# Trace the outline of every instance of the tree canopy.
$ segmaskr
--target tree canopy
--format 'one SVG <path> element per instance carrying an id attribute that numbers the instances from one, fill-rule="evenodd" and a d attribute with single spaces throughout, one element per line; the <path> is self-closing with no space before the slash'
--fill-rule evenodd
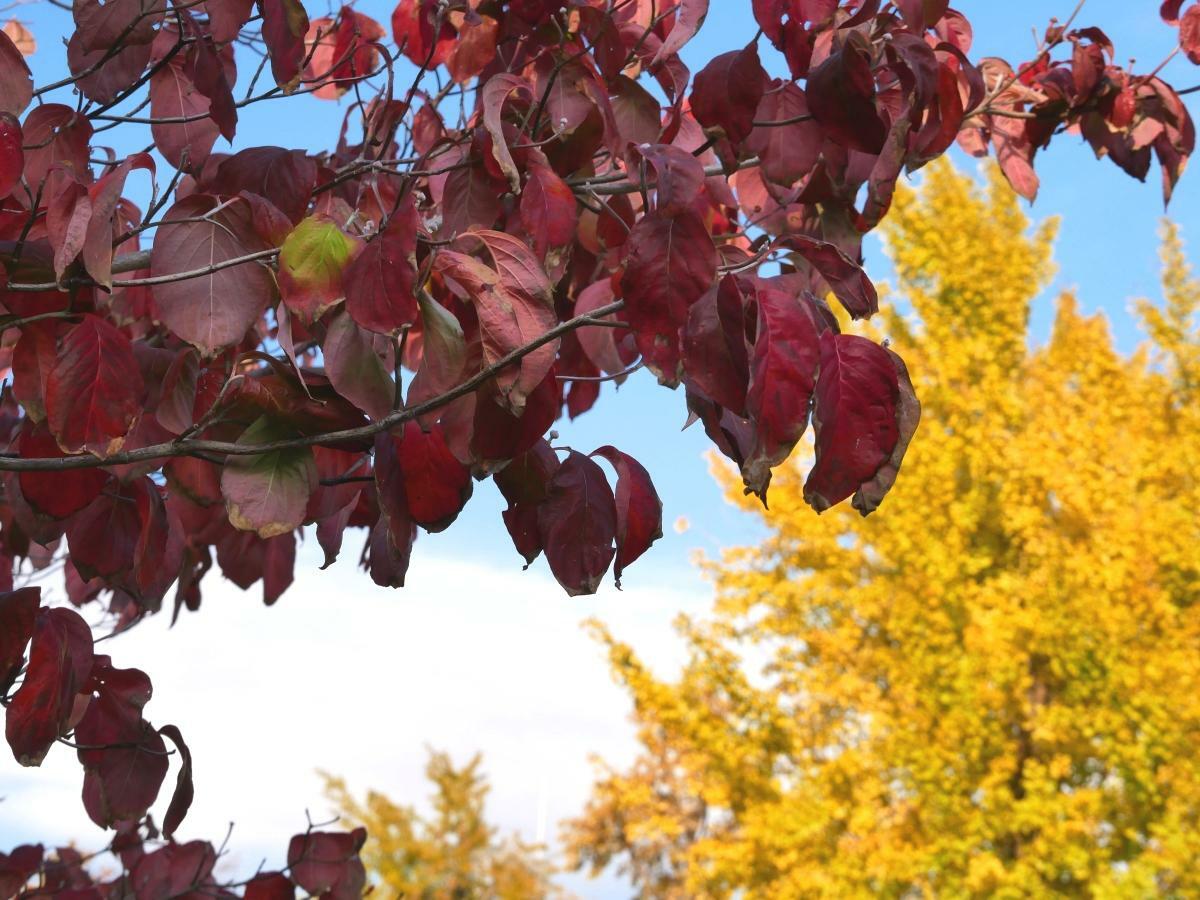
<path id="1" fill-rule="evenodd" d="M 75 0 L 57 79 L 36 85 L 25 59 L 37 37 L 18 28 L 0 32 L 0 268 L 0 688 L 7 744 L 21 766 L 73 750 L 83 770 L 82 805 L 98 827 L 111 830 L 119 871 L 103 890 L 280 892 L 352 896 L 362 888 L 361 833 L 308 828 L 290 841 L 287 868 L 249 884 L 219 884 L 211 842 L 173 843 L 195 791 L 185 729 L 150 724 L 151 678 L 95 643 L 160 611 L 197 611 L 210 570 L 274 603 L 293 581 L 298 536 L 309 527 L 332 566 L 349 530 L 362 536 L 358 559 L 378 586 L 402 587 L 418 532 L 449 528 L 481 481 L 492 480 L 508 502 L 503 522 L 522 557 L 543 557 L 566 593 L 592 593 L 610 571 L 617 580 L 661 535 L 662 507 L 648 471 L 612 443 L 593 449 L 551 445 L 555 420 L 589 411 L 606 385 L 646 367 L 740 469 L 745 489 L 766 501 L 770 480 L 811 424 L 816 453 L 802 496 L 818 512 L 848 500 L 866 516 L 893 486 L 920 413 L 904 361 L 876 339 L 844 332 L 827 298 L 856 320 L 878 312 L 878 292 L 862 268 L 861 239 L 887 217 L 898 177 L 941 157 L 954 143 L 995 159 L 1016 191 L 1036 195 L 1035 155 L 1065 131 L 1139 180 L 1156 164 L 1169 199 L 1195 146 L 1194 122 L 1158 65 L 1127 70 L 1110 36 L 1078 20 L 1083 4 L 1047 25 L 1027 61 L 972 59 L 973 28 L 946 0 L 753 0 L 743 6 L 760 28 L 752 42 L 711 56 L 694 75 L 678 56 L 703 25 L 710 0 L 399 0 L 386 24 L 348 5 L 313 18 L 300 0 Z M 267 104 L 285 104 L 297 123 L 311 102 L 341 102 L 344 124 L 318 147 L 248 146 L 238 137 Z M 101 892 L 71 852 L 27 844 L 5 858 L 6 884 Z M 1182 54 L 1200 60 L 1200 3 L 1168 0 L 1146 18 L 1177 33 Z M 61 564 L 66 602 L 43 595 L 27 578 Z"/>
<path id="2" fill-rule="evenodd" d="M 681 620 L 690 658 L 678 682 L 654 678 L 628 644 L 600 629 L 614 673 L 632 697 L 643 752 L 631 769 L 606 771 L 568 837 L 577 865 L 600 868 L 614 862 L 631 875 L 643 897 L 1188 896 L 1200 889 L 1195 861 L 1200 851 L 1200 521 L 1200 481 L 1200 282 L 1189 272 L 1176 229 L 1164 227 L 1164 304 L 1141 303 L 1139 314 L 1150 339 L 1129 357 L 1116 352 L 1104 318 L 1082 315 L 1074 296 L 1062 294 L 1049 343 L 1031 347 L 1030 305 L 1050 275 L 1055 222 L 1032 228 L 995 170 L 985 188 L 944 164 L 930 167 L 919 190 L 900 189 L 884 233 L 903 301 L 888 304 L 882 327 L 911 365 L 924 416 L 887 509 L 865 520 L 840 507 L 816 518 L 804 507 L 803 454 L 776 473 L 770 511 L 746 503 L 723 467 L 731 499 L 758 511 L 770 533 L 763 545 L 732 550 L 711 566 L 719 597 L 711 620 Z"/>

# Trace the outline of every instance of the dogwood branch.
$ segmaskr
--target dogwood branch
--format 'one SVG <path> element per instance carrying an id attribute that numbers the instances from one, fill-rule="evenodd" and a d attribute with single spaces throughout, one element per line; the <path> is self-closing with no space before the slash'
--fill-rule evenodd
<path id="1" fill-rule="evenodd" d="M 176 457 L 210 454 L 233 456 L 250 456 L 323 444 L 334 444 L 372 438 L 399 425 L 440 408 L 472 392 L 505 369 L 539 348 L 580 327 L 612 325 L 602 317 L 621 311 L 625 305 L 622 299 L 561 323 L 527 344 L 514 350 L 449 391 L 416 405 L 396 410 L 379 420 L 363 426 L 257 444 L 240 444 L 231 442 L 193 439 L 168 442 L 116 453 L 103 458 L 86 455 L 59 457 L 22 458 L 13 456 L 0 456 L 0 471 L 55 471 L 129 464 Z"/>

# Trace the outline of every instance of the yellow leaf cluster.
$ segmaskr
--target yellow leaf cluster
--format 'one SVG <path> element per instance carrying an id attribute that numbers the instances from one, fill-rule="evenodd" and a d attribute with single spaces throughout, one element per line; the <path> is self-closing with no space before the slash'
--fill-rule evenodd
<path id="1" fill-rule="evenodd" d="M 603 772 L 586 812 L 565 831 L 576 866 L 599 870 L 614 863 L 633 879 L 643 897 L 1083 897 L 1200 897 L 1200 284 L 1189 273 L 1175 229 L 1164 232 L 1164 303 L 1139 307 L 1150 342 L 1129 358 L 1116 353 L 1103 318 L 1083 316 L 1072 296 L 1061 296 L 1049 344 L 1030 348 L 1030 304 L 1050 279 L 1054 224 L 1033 229 L 996 173 L 984 187 L 945 164 L 930 167 L 919 190 L 900 189 L 885 234 L 908 315 L 893 311 L 882 326 L 913 374 L 925 413 L 893 492 L 878 513 L 864 520 L 844 504 L 817 518 L 801 499 L 806 458 L 785 466 L 773 482 L 764 543 L 728 552 L 711 570 L 719 592 L 712 620 L 680 622 L 691 656 L 678 682 L 657 680 L 628 647 L 597 626 L 616 676 L 632 696 L 643 750 L 631 770 Z"/>
<path id="2" fill-rule="evenodd" d="M 382 896 L 423 900 L 532 900 L 565 897 L 551 882 L 553 868 L 545 857 L 545 847 L 527 844 L 514 837 L 501 839 L 485 819 L 485 801 L 490 788 L 481 771 L 481 757 L 477 754 L 463 766 L 456 766 L 446 752 L 431 751 L 425 774 L 433 789 L 430 815 L 424 816 L 411 806 L 398 804 L 380 792 L 370 791 L 362 803 L 351 794 L 342 778 L 324 774 L 326 795 L 340 816 L 351 825 L 365 827 L 369 837 L 361 856 L 372 884 L 382 891 Z"/>

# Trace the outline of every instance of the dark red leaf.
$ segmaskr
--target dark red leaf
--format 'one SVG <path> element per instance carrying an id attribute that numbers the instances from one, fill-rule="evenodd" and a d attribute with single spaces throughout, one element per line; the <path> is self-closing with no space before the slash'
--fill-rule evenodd
<path id="1" fill-rule="evenodd" d="M 283 873 L 273 872 L 256 875 L 246 886 L 243 896 L 243 900 L 295 900 L 295 885 Z"/>
<path id="2" fill-rule="evenodd" d="M 736 276 L 726 275 L 718 286 L 709 290 L 691 307 L 686 324 L 681 334 L 684 377 L 690 390 L 698 390 L 711 400 L 740 415 L 745 415 L 746 393 L 749 381 L 748 356 L 744 319 L 746 312 L 742 295 Z"/>
<path id="3" fill-rule="evenodd" d="M 390 374 L 393 350 L 390 338 L 361 329 L 345 312 L 339 312 L 329 324 L 323 348 L 326 373 L 336 391 L 374 419 L 379 421 L 394 408 L 396 387 Z"/>
<path id="4" fill-rule="evenodd" d="M 317 485 L 317 473 L 312 451 L 310 447 L 296 447 L 249 455 L 231 456 L 226 460 L 221 479 L 221 487 L 231 524 L 241 530 L 252 531 L 264 539 L 287 533 L 302 525 L 309 498 Z M 238 443 L 251 445 L 282 440 L 296 436 L 289 429 L 263 416 L 246 429 L 238 439 Z"/>
<path id="5" fill-rule="evenodd" d="M 545 440 L 539 440 L 535 445 L 495 474 L 494 480 L 509 506 L 501 515 L 519 554 L 530 564 L 540 555 L 543 549 L 541 535 L 538 528 L 539 506 L 549 496 L 550 480 L 560 465 L 556 454 Z"/>
<path id="6" fill-rule="evenodd" d="M 703 165 L 694 155 L 678 146 L 663 144 L 638 146 L 638 152 L 654 170 L 654 179 L 652 183 L 655 190 L 656 203 L 655 210 L 660 217 L 672 217 L 684 212 L 692 206 L 704 184 L 705 176 Z"/>
<path id="7" fill-rule="evenodd" d="M 299 82 L 305 53 L 305 38 L 309 29 L 308 17 L 300 0 L 257 0 L 263 21 L 262 34 L 270 58 L 272 73 L 277 84 L 287 92 L 293 91 Z"/>
<path id="8" fill-rule="evenodd" d="M 408 510 L 414 522 L 432 532 L 442 531 L 454 521 L 472 494 L 472 482 L 469 469 L 456 459 L 448 448 L 440 426 L 435 424 L 427 434 L 415 421 L 409 420 L 403 427 L 401 439 L 394 438 L 396 458 Z"/>
<path id="9" fill-rule="evenodd" d="M 896 370 L 898 382 L 899 394 L 896 406 L 896 422 L 898 437 L 890 457 L 871 480 L 861 485 L 855 493 L 852 504 L 864 517 L 877 508 L 894 483 L 910 442 L 919 424 L 921 408 L 906 367 L 902 359 L 888 348 L 887 353 Z"/>
<path id="10" fill-rule="evenodd" d="M 61 163 L 71 171 L 81 176 L 88 171 L 89 146 L 93 131 L 88 119 L 69 106 L 49 103 L 36 107 L 30 111 L 23 124 L 23 135 L 25 151 L 25 179 L 31 185 L 42 184 L 51 168 Z"/>
<path id="11" fill-rule="evenodd" d="M 6 693 L 23 660 L 25 647 L 32 637 L 40 600 L 40 587 L 26 587 L 18 590 L 0 593 L 0 694 Z"/>
<path id="12" fill-rule="evenodd" d="M 678 383 L 680 374 L 679 330 L 686 322 L 690 306 L 712 286 L 717 274 L 718 256 L 705 223 L 695 213 L 686 212 L 672 218 L 653 214 L 645 215 L 634 228 L 626 244 L 627 254 L 620 286 L 626 302 L 626 315 L 636 331 L 637 344 L 647 365 L 664 385 L 673 386 Z"/>
<path id="13" fill-rule="evenodd" d="M 571 451 L 550 479 L 549 496 L 539 505 L 538 522 L 539 535 L 551 570 L 559 584 L 572 596 L 594 593 L 613 559 L 617 534 L 617 510 L 613 493 L 599 465 L 585 455 Z"/>
<path id="14" fill-rule="evenodd" d="M 819 334 L 820 328 L 812 302 L 807 296 L 795 297 L 777 290 L 766 289 L 758 292 L 756 336 L 750 361 L 750 379 L 746 399 L 746 414 L 754 425 L 754 442 L 742 466 L 742 473 L 747 488 L 765 500 L 771 469 L 786 460 L 808 426 L 809 406 L 821 359 Z"/>
<path id="15" fill-rule="evenodd" d="M 415 255 L 417 237 L 415 211 L 410 201 L 401 214 L 392 217 L 386 230 L 369 241 L 343 272 L 342 281 L 347 312 L 360 327 L 383 334 L 389 334 L 415 322 L 418 314 Z"/>
<path id="16" fill-rule="evenodd" d="M 206 191 L 228 195 L 245 192 L 259 195 L 285 214 L 293 224 L 299 223 L 305 216 L 317 178 L 317 165 L 301 150 L 288 150 L 280 147 L 268 146 L 245 149 L 221 161 L 212 177 L 204 179 L 203 186 Z"/>
<path id="17" fill-rule="evenodd" d="M 860 265 L 831 243 L 800 235 L 787 237 L 781 243 L 798 253 L 824 280 L 846 310 L 856 319 L 868 318 L 878 311 L 878 297 L 876 289 Z"/>
<path id="18" fill-rule="evenodd" d="M 20 51 L 8 35 L 0 30 L 0 113 L 7 113 L 13 116 L 19 116 L 29 104 L 33 95 L 33 81 L 31 72 Z"/>
<path id="19" fill-rule="evenodd" d="M 727 139 L 738 144 L 750 134 L 768 79 L 759 59 L 757 45 L 752 43 L 742 50 L 721 54 L 712 59 L 695 77 L 691 101 L 692 112 L 698 122 L 706 128 L 719 128 Z"/>
<path id="20" fill-rule="evenodd" d="M 896 409 L 900 399 L 897 369 L 885 349 L 866 338 L 827 331 L 821 335 L 820 369 L 814 393 L 813 414 L 816 460 L 804 486 L 804 498 L 818 513 L 840 502 L 873 480 L 890 460 L 899 438 Z M 877 494 L 877 487 L 867 487 L 864 496 Z"/>
<path id="21" fill-rule="evenodd" d="M 95 0 L 79 0 L 72 8 L 75 26 L 67 46 L 67 61 L 72 73 L 78 77 L 76 83 L 87 98 L 101 104 L 110 103 L 138 80 L 151 58 L 152 48 L 166 4 L 160 0 L 109 0 L 103 4 Z"/>
<path id="22" fill-rule="evenodd" d="M 180 763 L 175 790 L 163 820 L 163 835 L 169 838 L 173 836 L 186 815 L 194 799 L 193 766 L 191 753 L 178 728 L 174 725 L 166 725 L 159 729 L 159 734 L 167 737 L 175 745 L 180 757 Z"/>
<path id="23" fill-rule="evenodd" d="M 887 129 L 877 112 L 875 104 L 875 84 L 871 68 L 871 53 L 869 45 L 859 32 L 851 31 L 843 44 L 809 73 L 806 92 L 809 109 L 814 117 L 827 131 L 831 138 L 849 149 L 875 154 L 881 150 L 887 135 Z"/>
<path id="24" fill-rule="evenodd" d="M 64 519 L 84 508 L 98 496 L 110 477 L 98 468 L 77 468 L 60 471 L 23 471 L 18 474 L 22 496 L 35 510 L 56 519 Z M 44 426 L 25 427 L 18 440 L 17 449 L 23 458 L 55 458 L 63 455 L 54 438 Z"/>
<path id="25" fill-rule="evenodd" d="M 348 833 L 311 832 L 294 836 L 289 843 L 287 858 L 291 877 L 301 888 L 313 895 L 319 895 L 327 900 L 360 900 L 366 882 L 364 867 L 358 855 L 367 837 L 365 829 L 357 828 Z"/>
<path id="26" fill-rule="evenodd" d="M 6 197 L 18 183 L 24 168 L 23 134 L 20 124 L 12 113 L 0 112 L 0 198 Z"/>
<path id="27" fill-rule="evenodd" d="M 694 37 L 706 18 L 709 6 L 709 0 L 675 0 L 675 15 L 669 32 L 653 58 L 652 65 L 657 66 L 668 57 L 678 53 L 681 48 Z"/>
<path id="28" fill-rule="evenodd" d="M 16 897 L 29 880 L 43 867 L 44 849 L 42 845 L 20 845 L 7 854 L 0 853 L 0 897 Z"/>
<path id="29" fill-rule="evenodd" d="M 649 549 L 652 544 L 662 536 L 662 503 L 645 468 L 634 458 L 609 445 L 605 445 L 592 452 L 592 456 L 601 455 L 612 465 L 617 474 L 615 497 L 617 520 L 616 538 L 617 550 L 614 573 L 618 589 L 622 571 Z"/>
<path id="30" fill-rule="evenodd" d="M 128 338 L 100 316 L 88 315 L 65 335 L 59 350 L 55 366 L 47 379 L 45 400 L 49 428 L 65 452 L 76 452 L 86 449 L 103 457 L 119 449 L 136 416 L 141 412 L 145 386 Z"/>
<path id="31" fill-rule="evenodd" d="M 1184 14 L 1179 24 L 1180 31 L 1179 35 L 1180 45 L 1191 62 L 1200 65 L 1200 5 L 1192 5 Z"/>
<path id="32" fill-rule="evenodd" d="M 92 668 L 93 645 L 90 627 L 76 612 L 64 608 L 42 608 L 37 612 L 27 670 L 23 682 L 9 703 L 6 720 L 6 738 L 17 762 L 24 766 L 38 766 L 54 742 L 68 727 L 76 694 L 80 692 Z"/>
<path id="33" fill-rule="evenodd" d="M 191 898 L 192 892 L 208 883 L 217 859 L 216 853 L 209 843 L 202 841 L 192 841 L 184 844 L 171 843 L 145 855 L 132 869 L 130 876 L 135 900 L 161 900 L 168 897 Z"/>
<path id="34" fill-rule="evenodd" d="M 178 281 L 155 285 L 154 299 L 163 323 L 177 335 L 207 355 L 239 341 L 259 319 L 274 291 L 272 274 L 253 261 Z M 219 201 L 210 195 L 193 195 L 178 202 L 163 215 L 169 223 L 157 228 L 150 262 L 153 276 L 163 276 L 199 270 L 268 249 L 264 241 L 256 234 L 247 204 L 233 203 L 213 214 Z M 201 221 L 183 221 L 197 219 L 212 212 Z"/>
<path id="35" fill-rule="evenodd" d="M 569 245 L 575 237 L 577 222 L 577 207 L 574 193 L 540 154 L 531 154 L 531 160 L 527 170 L 527 180 L 520 199 L 519 216 L 522 230 L 528 235 L 535 255 L 547 261 L 547 268 L 554 270 L 558 261 L 550 257 L 557 252 L 561 257 L 561 250 Z"/>

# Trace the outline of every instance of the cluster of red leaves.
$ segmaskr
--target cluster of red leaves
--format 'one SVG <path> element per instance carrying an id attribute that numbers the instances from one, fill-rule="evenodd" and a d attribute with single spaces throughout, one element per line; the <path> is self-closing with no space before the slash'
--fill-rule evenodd
<path id="1" fill-rule="evenodd" d="M 1195 143 L 1192 122 L 1178 95 L 1157 77 L 1120 70 L 1101 31 L 1052 25 L 1035 60 L 1015 68 L 997 60 L 970 62 L 971 25 L 943 0 L 751 0 L 761 36 L 691 73 L 678 54 L 701 26 L 709 0 L 401 0 L 386 28 L 350 7 L 311 22 L 299 0 L 258 0 L 255 32 L 251 0 L 76 0 L 64 81 L 36 89 L 16 45 L 0 33 L 0 363 L 10 377 L 0 401 L 0 589 L 11 589 L 14 566 L 63 558 L 70 603 L 103 602 L 122 628 L 159 609 L 173 588 L 174 610 L 199 608 L 201 579 L 214 565 L 243 589 L 260 581 L 270 604 L 292 583 L 297 537 L 309 524 L 331 565 L 349 528 L 366 533 L 360 561 L 378 585 L 402 586 L 417 533 L 449 527 L 482 479 L 492 478 L 508 503 L 503 522 L 527 562 L 541 554 L 568 593 L 593 592 L 614 562 L 616 578 L 661 535 L 661 505 L 645 468 L 611 445 L 587 454 L 546 441 L 556 419 L 590 410 L 605 383 L 644 365 L 668 388 L 683 385 L 686 409 L 765 503 L 770 477 L 812 424 L 816 455 L 804 495 L 818 512 L 849 497 L 864 515 L 877 507 L 895 479 L 921 409 L 900 358 L 881 344 L 839 331 L 827 294 L 859 320 L 877 311 L 877 293 L 861 267 L 861 238 L 887 214 L 897 178 L 944 153 L 957 139 L 978 153 L 993 147 L 1013 186 L 1032 197 L 1034 152 L 1061 130 L 1073 130 L 1138 178 L 1157 154 L 1169 193 Z M 152 804 L 167 770 L 163 738 L 140 717 L 150 683 L 94 654 L 84 620 L 67 608 L 30 613 L 28 598 L 0 609 L 10 688 L 7 734 L 19 761 L 36 765 L 52 743 L 74 732 L 86 772 L 85 805 L 103 826 L 138 818 Z M 216 153 L 252 105 L 303 93 L 354 99 L 334 148 L 322 154 L 267 146 Z M 239 40 L 264 48 L 274 85 L 235 99 Z M 98 164 L 102 128 L 148 128 L 154 151 Z M 123 195 L 129 177 L 151 179 L 154 197 L 145 212 Z M 1184 50 L 1195 58 L 1197 5 L 1178 19 Z M 782 79 L 769 76 L 761 54 L 775 53 Z M 1183 4 L 1166 2 L 1162 15 L 1173 22 Z"/>
<path id="2" fill-rule="evenodd" d="M 120 823 L 100 862 L 96 853 L 85 857 L 72 847 L 58 847 L 48 853 L 41 844 L 21 845 L 8 854 L 0 854 L 0 897 L 55 897 L 73 900 L 206 900 L 217 898 L 252 900 L 294 900 L 298 888 L 306 896 L 334 900 L 360 900 L 364 893 L 367 875 L 358 854 L 367 836 L 362 828 L 349 832 L 324 832 L 311 829 L 292 837 L 288 845 L 286 870 L 259 872 L 247 880 L 234 883 L 222 881 L 214 872 L 220 853 L 211 843 L 198 840 L 181 843 L 162 839 L 152 819 L 140 823 L 129 821 Z"/>

